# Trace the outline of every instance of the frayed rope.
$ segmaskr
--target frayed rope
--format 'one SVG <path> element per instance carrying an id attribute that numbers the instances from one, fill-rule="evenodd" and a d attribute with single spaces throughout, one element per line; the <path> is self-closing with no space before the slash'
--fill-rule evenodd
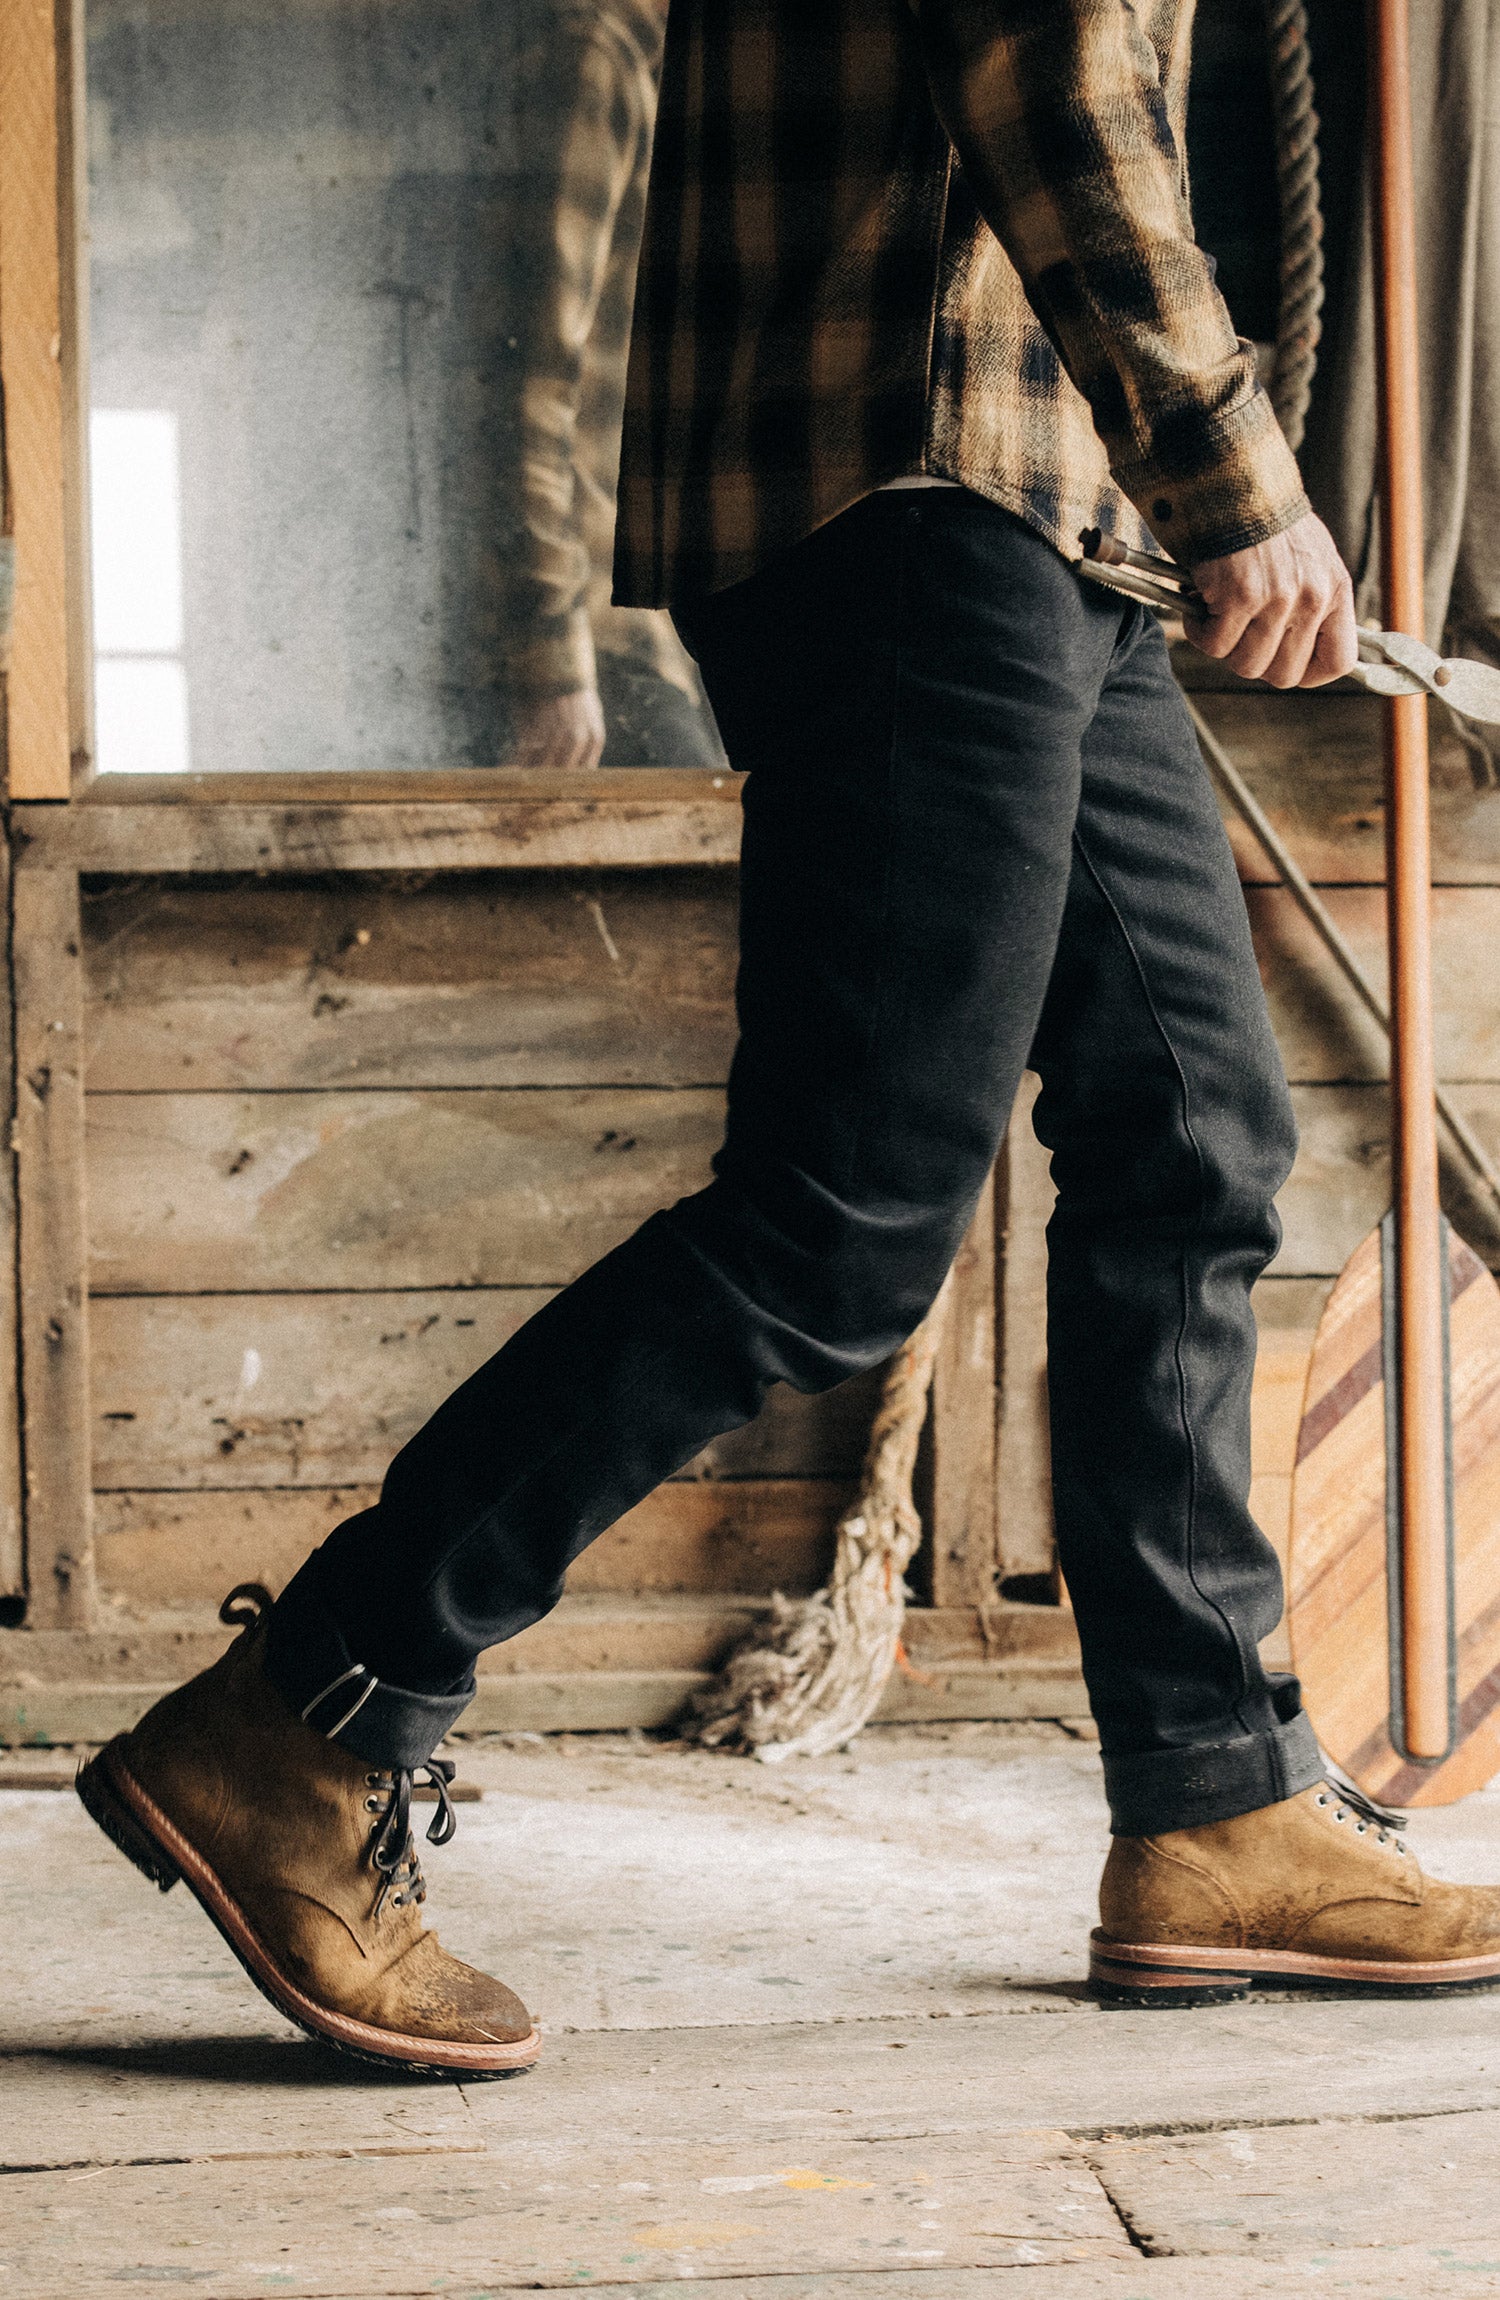
<path id="1" fill-rule="evenodd" d="M 895 1666 L 918 1678 L 900 1642 L 907 1597 L 904 1574 L 921 1538 L 921 1523 L 912 1495 L 913 1473 L 939 1346 L 953 1288 L 950 1276 L 925 1320 L 891 1362 L 871 1431 L 858 1493 L 837 1527 L 835 1561 L 827 1585 L 807 1600 L 773 1595 L 770 1625 L 760 1624 L 729 1659 L 717 1681 L 696 1696 L 683 1728 L 686 1739 L 751 1752 L 766 1764 L 826 1753 L 847 1743 L 870 1719 Z"/>

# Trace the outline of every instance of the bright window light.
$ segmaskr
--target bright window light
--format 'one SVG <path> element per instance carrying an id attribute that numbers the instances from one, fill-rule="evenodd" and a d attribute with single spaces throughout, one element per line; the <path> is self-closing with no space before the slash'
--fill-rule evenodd
<path id="1" fill-rule="evenodd" d="M 180 773 L 189 770 L 189 754 L 186 673 L 180 659 L 143 657 L 99 657 L 95 666 L 95 718 L 99 770 L 114 773 Z"/>
<path id="2" fill-rule="evenodd" d="M 95 410 L 90 421 L 97 764 L 101 772 L 184 773 L 190 765 L 187 683 L 183 658 L 182 535 L 177 416 L 163 410 Z"/>

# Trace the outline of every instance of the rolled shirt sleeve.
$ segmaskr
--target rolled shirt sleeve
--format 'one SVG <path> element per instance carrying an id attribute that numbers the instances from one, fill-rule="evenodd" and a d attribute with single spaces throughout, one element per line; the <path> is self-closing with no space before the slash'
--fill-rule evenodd
<path id="1" fill-rule="evenodd" d="M 1018 271 L 1029 301 L 1090 410 L 1117 481 L 1167 551 L 1190 564 L 1254 545 L 1286 529 L 1309 508 L 1297 465 L 1257 376 L 1252 347 L 1237 337 L 1207 259 L 1194 240 L 1181 147 L 1163 87 L 1162 61 L 1125 0 L 913 0 L 935 102 L 979 208 Z"/>
<path id="2" fill-rule="evenodd" d="M 608 49 L 564 18 L 551 37 L 547 59 L 528 95 L 536 149 L 518 275 L 524 289 L 518 327 L 523 374 L 520 386 L 517 495 L 508 535 L 504 651 L 508 676 L 516 694 L 533 701 L 594 686 L 596 656 L 586 604 L 591 565 L 577 473 L 579 408 L 586 362 L 621 205 L 635 168 L 636 127 Z"/>

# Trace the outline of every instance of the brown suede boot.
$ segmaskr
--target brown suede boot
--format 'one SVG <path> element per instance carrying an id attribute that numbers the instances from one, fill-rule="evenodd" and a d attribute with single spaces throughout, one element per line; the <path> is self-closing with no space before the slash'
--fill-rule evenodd
<path id="1" fill-rule="evenodd" d="M 263 1625 L 228 1602 L 224 1617 L 253 1622 L 215 1665 L 159 1702 L 133 1730 L 115 1739 L 78 1774 L 78 1795 L 101 1828 L 164 1892 L 182 1878 L 267 1999 L 309 2034 L 359 2057 L 423 2072 L 452 2071 L 478 2078 L 524 2070 L 539 2056 L 540 2038 L 525 2007 L 509 1989 L 448 1955 L 416 1914 L 426 1890 L 407 1823 L 412 1775 L 380 1770 L 301 1723 L 262 1672 Z M 440 1806 L 427 1835 L 442 1843 L 454 1829 L 445 1787 L 452 1768 L 432 1765 Z"/>
<path id="2" fill-rule="evenodd" d="M 1091 1977 L 1099 1994 L 1119 2004 L 1176 2005 L 1227 2001 L 1243 1996 L 1256 1981 L 1310 1980 L 1421 1995 L 1500 1981 L 1500 1889 L 1449 1885 L 1426 1878 L 1389 1816 L 1329 1782 L 1287 1800 L 1221 1823 L 1113 1841 L 1100 1888 L 1101 1926 L 1091 1938 Z"/>

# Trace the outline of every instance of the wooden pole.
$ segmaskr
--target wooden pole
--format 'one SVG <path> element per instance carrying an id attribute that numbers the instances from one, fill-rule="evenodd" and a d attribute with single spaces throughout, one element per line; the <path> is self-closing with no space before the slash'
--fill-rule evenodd
<path id="1" fill-rule="evenodd" d="M 92 1535 L 90 1363 L 84 1144 L 82 927 L 76 870 L 22 867 L 12 876 L 17 1094 L 15 1144 L 18 1166 L 21 1374 L 29 1627 L 84 1630 L 96 1625 L 96 1595 Z"/>
<path id="2" fill-rule="evenodd" d="M 1398 1479 L 1402 1582 L 1401 1672 L 1406 1747 L 1413 1757 L 1439 1759 L 1449 1747 L 1447 1499 L 1447 1427 L 1431 965 L 1429 773 L 1426 697 L 1416 694 L 1386 699 L 1387 889 L 1392 1025 L 1391 1071 L 1397 1287 L 1398 1459 L 1387 1470 Z M 1408 0 L 1370 0 L 1382 477 L 1384 614 L 1388 628 L 1424 638 L 1424 571 Z"/>

